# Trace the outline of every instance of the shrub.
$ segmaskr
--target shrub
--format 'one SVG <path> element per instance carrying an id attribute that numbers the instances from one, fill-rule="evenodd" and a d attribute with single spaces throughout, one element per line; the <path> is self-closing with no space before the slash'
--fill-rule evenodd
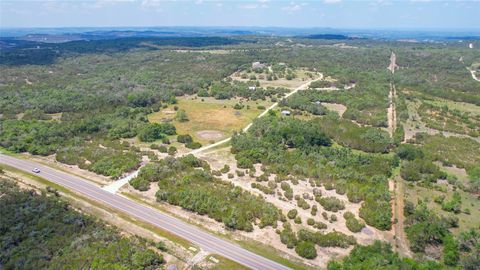
<path id="1" fill-rule="evenodd" d="M 315 248 L 315 244 L 305 241 L 303 241 L 298 243 L 295 249 L 296 253 L 300 256 L 309 259 L 313 259 L 317 257 L 317 253 Z"/>
<path id="2" fill-rule="evenodd" d="M 443 262 L 447 265 L 452 266 L 456 266 L 458 265 L 459 257 L 459 250 L 457 241 L 456 241 L 450 233 L 443 238 L 444 249 L 443 250 Z"/>
<path id="3" fill-rule="evenodd" d="M 175 155 L 177 152 L 177 148 L 173 146 L 170 146 L 168 149 L 168 154 L 171 155 Z"/>
<path id="4" fill-rule="evenodd" d="M 193 141 L 192 137 L 188 134 L 184 135 L 178 135 L 177 138 L 177 142 L 182 143 L 184 144 L 193 142 Z"/>
<path id="5" fill-rule="evenodd" d="M 342 201 L 335 197 L 320 197 L 319 199 L 318 197 L 318 202 L 322 205 L 324 209 L 328 211 L 337 212 L 340 210 L 341 210 L 345 209 L 345 205 Z"/>
<path id="6" fill-rule="evenodd" d="M 237 176 L 241 177 L 245 176 L 245 172 L 241 170 L 236 170 L 236 172 Z"/>
<path id="7" fill-rule="evenodd" d="M 337 221 L 337 219 L 336 215 L 332 214 L 330 218 L 330 223 L 332 223 Z"/>
<path id="8" fill-rule="evenodd" d="M 361 221 L 360 221 L 353 216 L 354 217 L 345 218 L 346 222 L 347 227 L 350 231 L 355 233 L 359 232 L 365 227 L 365 223 L 364 223 Z M 343 216 L 345 217 L 345 215 Z"/>
<path id="9" fill-rule="evenodd" d="M 289 219 L 293 219 L 297 216 L 298 212 L 296 209 L 294 209 L 290 210 L 287 214 L 287 216 Z"/>
<path id="10" fill-rule="evenodd" d="M 231 170 L 230 169 L 229 165 L 225 164 L 224 167 L 219 171 L 223 173 L 227 173 Z"/>
<path id="11" fill-rule="evenodd" d="M 190 142 L 186 144 L 185 143 L 185 147 L 189 148 L 190 149 L 197 149 L 203 147 L 201 146 L 203 145 L 198 142 Z"/>
<path id="12" fill-rule="evenodd" d="M 315 225 L 315 222 L 313 218 L 309 218 L 308 220 L 307 218 L 307 224 L 311 226 Z"/>
<path id="13" fill-rule="evenodd" d="M 295 234 L 291 229 L 291 227 L 289 223 L 284 223 L 284 228 L 280 234 L 280 238 L 282 243 L 286 245 L 288 249 L 294 248 L 297 243 L 297 239 Z"/>
<path id="14" fill-rule="evenodd" d="M 328 225 L 322 222 L 316 222 L 315 226 L 314 227 L 319 230 L 322 230 L 327 229 L 328 226 L 326 226 Z"/>
<path id="15" fill-rule="evenodd" d="M 295 223 L 297 224 L 301 224 L 302 222 L 301 218 L 299 217 L 301 216 L 297 216 L 294 220 Z"/>

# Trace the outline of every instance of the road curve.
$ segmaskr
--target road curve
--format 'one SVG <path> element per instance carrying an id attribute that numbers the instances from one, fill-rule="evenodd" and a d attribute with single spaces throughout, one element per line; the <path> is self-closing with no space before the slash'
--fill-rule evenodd
<path id="1" fill-rule="evenodd" d="M 8 165 L 24 171 L 29 172 L 35 167 L 41 170 L 39 176 L 91 199 L 123 212 L 127 214 L 131 217 L 151 224 L 159 228 L 174 234 L 190 241 L 206 251 L 220 255 L 239 263 L 252 269 L 271 270 L 279 270 L 290 269 L 285 266 L 248 251 L 229 241 L 220 238 L 204 231 L 199 228 L 151 208 L 121 196 L 110 193 L 94 185 L 79 177 L 74 176 L 31 161 L 24 160 L 9 156 L 0 154 L 0 163 Z"/>

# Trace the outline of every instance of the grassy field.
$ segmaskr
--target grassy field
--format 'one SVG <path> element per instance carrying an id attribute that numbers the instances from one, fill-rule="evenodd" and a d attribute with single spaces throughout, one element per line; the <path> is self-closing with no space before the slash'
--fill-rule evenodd
<path id="1" fill-rule="evenodd" d="M 231 260 L 216 254 L 213 257 L 219 260 L 218 264 L 217 262 L 212 268 L 209 269 L 216 270 L 222 270 L 226 269 L 237 270 L 246 270 L 250 269 L 246 267 Z M 207 259 L 210 257 L 212 256 L 208 256 L 207 255 Z"/>
<path id="2" fill-rule="evenodd" d="M 474 228 L 478 229 L 480 225 L 480 200 L 477 199 L 475 195 L 464 192 L 458 189 L 456 190 L 460 193 L 462 200 L 462 211 L 468 208 L 470 210 L 471 214 L 460 213 L 456 215 L 450 212 L 443 211 L 440 204 L 434 202 L 434 198 L 445 194 L 446 200 L 451 199 L 453 192 L 449 186 L 447 193 L 429 188 L 420 187 L 405 181 L 405 192 L 406 200 L 417 203 L 419 199 L 428 202 L 428 208 L 433 210 L 442 216 L 456 216 L 459 220 L 459 227 L 450 230 L 455 234 Z"/>
<path id="3" fill-rule="evenodd" d="M 432 104 L 438 106 L 445 106 L 445 105 L 451 110 L 458 110 L 462 112 L 469 112 L 476 115 L 480 114 L 480 106 L 478 106 L 474 104 L 462 102 L 458 102 L 442 99 L 437 99 L 432 101 L 430 100 L 424 100 L 424 102 Z"/>
<path id="4" fill-rule="evenodd" d="M 240 110 L 232 109 L 236 103 L 240 103 L 240 99 L 222 100 L 217 100 L 211 97 L 202 98 L 186 97 L 178 98 L 178 102 L 175 106 L 186 111 L 189 121 L 181 122 L 174 120 L 175 112 L 172 105 L 167 108 L 155 113 L 149 115 L 149 121 L 155 123 L 173 120 L 173 123 L 177 129 L 177 134 L 190 134 L 195 140 L 205 145 L 230 137 L 233 132 L 243 129 L 247 125 L 265 109 L 257 109 L 258 106 L 269 107 L 272 103 L 268 101 L 243 101 L 244 108 Z"/>

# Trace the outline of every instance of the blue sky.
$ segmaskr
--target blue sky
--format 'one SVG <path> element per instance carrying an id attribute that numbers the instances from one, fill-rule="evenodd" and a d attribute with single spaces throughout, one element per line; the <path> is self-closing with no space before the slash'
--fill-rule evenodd
<path id="1" fill-rule="evenodd" d="M 293 1 L 257 0 L 243 1 L 215 1 L 199 0 L 187 1 L 139 0 L 56 0 L 46 1 L 0 0 L 0 24 L 1 28 L 16 27 L 103 27 L 126 26 L 272 26 L 295 27 L 370 28 L 421 29 L 480 29 L 480 0 L 457 1 L 413 0 L 377 0 L 367 1 L 339 0 Z"/>

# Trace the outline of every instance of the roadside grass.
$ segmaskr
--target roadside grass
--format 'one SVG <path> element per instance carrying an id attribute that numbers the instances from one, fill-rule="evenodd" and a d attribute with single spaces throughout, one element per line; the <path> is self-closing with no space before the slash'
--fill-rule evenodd
<path id="1" fill-rule="evenodd" d="M 195 224 L 188 220 L 172 213 L 167 209 L 161 205 L 152 203 L 145 201 L 138 197 L 133 194 L 123 192 L 120 194 L 134 201 L 164 212 L 175 217 L 176 218 L 193 225 L 207 232 L 236 243 L 242 247 L 252 252 L 276 262 L 286 266 L 295 270 L 305 270 L 314 269 L 298 261 L 293 261 L 290 259 L 285 258 L 278 254 L 281 252 L 277 250 L 260 242 L 252 240 L 238 240 L 234 239 L 232 233 L 225 234 L 221 234 L 217 232 L 208 230 L 208 228 Z M 222 268 L 225 269 L 230 269 L 228 268 Z"/>
<path id="2" fill-rule="evenodd" d="M 13 173 L 27 177 L 45 186 L 49 186 L 64 194 L 68 196 L 68 197 L 62 197 L 72 202 L 73 200 L 68 198 L 74 198 L 74 199 L 83 201 L 97 208 L 102 209 L 117 216 L 122 219 L 128 222 L 150 231 L 160 236 L 180 245 L 188 250 L 188 247 L 196 246 L 187 240 L 177 236 L 167 231 L 162 230 L 148 223 L 140 221 L 131 217 L 124 213 L 113 208 L 104 205 L 86 197 L 78 194 L 62 186 L 49 181 L 37 175 L 31 174 L 10 166 L 2 164 L 0 166 L 3 170 L 13 172 Z"/>
<path id="3" fill-rule="evenodd" d="M 246 267 L 231 260 L 222 256 L 216 254 L 212 254 L 212 255 L 207 256 L 206 260 L 212 256 L 220 261 L 217 263 L 211 268 L 209 269 L 216 270 L 227 270 L 225 269 L 232 270 L 247 270 L 251 268 Z"/>
<path id="4" fill-rule="evenodd" d="M 244 108 L 240 110 L 232 109 L 235 104 L 240 103 L 240 99 L 221 100 L 217 100 L 211 97 L 197 98 L 191 96 L 178 98 L 178 102 L 175 106 L 186 111 L 189 121 L 181 122 L 174 120 L 175 112 L 172 106 L 155 113 L 149 115 L 149 122 L 158 123 L 167 120 L 173 120 L 173 123 L 177 129 L 177 134 L 190 134 L 195 140 L 205 145 L 230 137 L 234 131 L 238 131 L 242 129 L 254 120 L 264 110 L 256 108 L 260 106 L 269 107 L 273 102 L 260 100 L 254 101 L 242 101 Z M 208 138 L 208 136 L 201 136 L 197 133 L 202 131 L 212 131 L 219 132 L 217 138 Z"/>

